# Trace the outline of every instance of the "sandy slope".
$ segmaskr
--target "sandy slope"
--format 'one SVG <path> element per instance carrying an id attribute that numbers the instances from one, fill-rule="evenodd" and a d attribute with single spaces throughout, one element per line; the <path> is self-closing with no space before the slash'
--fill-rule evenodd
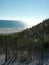
<path id="1" fill-rule="evenodd" d="M 11 65 L 40 65 L 38 64 L 39 62 L 39 58 L 35 58 L 37 59 L 30 61 L 32 62 L 28 61 L 27 61 L 23 63 L 19 62 L 21 61 L 18 62 L 17 60 L 13 63 L 8 64 Z M 42 65 L 44 65 L 48 64 L 49 65 L 49 53 L 48 56 L 47 54 L 48 58 L 46 57 L 43 58 L 43 62 L 44 64 Z M 4 57 L 5 59 L 5 55 L 3 54 L 4 55 L 0 55 L 0 65 L 2 65 L 3 64 L 5 60 Z M 40 60 L 41 60 L 41 59 L 40 58 Z M 3 60 L 3 59 L 4 59 L 4 60 Z"/>

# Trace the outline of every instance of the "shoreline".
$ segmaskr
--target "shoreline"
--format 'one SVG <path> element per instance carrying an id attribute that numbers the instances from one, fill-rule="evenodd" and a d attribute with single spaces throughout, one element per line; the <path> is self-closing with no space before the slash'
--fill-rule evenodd
<path id="1" fill-rule="evenodd" d="M 14 28 L 16 29 L 12 28 L 14 29 L 10 28 L 0 28 L 0 35 L 4 34 L 2 35 L 7 34 L 11 34 L 23 31 L 24 30 L 26 29 L 23 28 L 16 28 L 18 29 Z"/>

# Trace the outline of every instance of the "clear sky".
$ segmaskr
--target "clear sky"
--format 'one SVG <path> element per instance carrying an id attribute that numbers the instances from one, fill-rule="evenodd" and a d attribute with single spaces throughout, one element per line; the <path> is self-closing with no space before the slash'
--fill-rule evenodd
<path id="1" fill-rule="evenodd" d="M 15 20 L 21 20 L 27 24 L 28 24 L 29 27 L 36 24 L 40 22 L 44 19 L 45 19 L 49 18 L 49 0 L 0 0 L 0 19 L 5 19 L 12 20 L 10 19 Z"/>

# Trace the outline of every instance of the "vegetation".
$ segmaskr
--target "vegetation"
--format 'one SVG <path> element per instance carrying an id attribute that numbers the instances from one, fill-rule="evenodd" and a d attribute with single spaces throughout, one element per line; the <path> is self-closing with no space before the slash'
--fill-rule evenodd
<path id="1" fill-rule="evenodd" d="M 34 26 L 31 28 L 25 30 L 21 32 L 16 33 L 9 35 L 0 35 L 0 53 L 5 53 L 7 50 L 7 54 L 13 56 L 17 57 L 17 55 L 21 55 L 21 57 L 25 57 L 25 53 L 29 54 L 29 55 L 34 51 L 36 51 L 40 53 L 43 51 L 47 51 L 45 50 L 49 49 L 49 19 L 44 20 L 42 23 L 35 25 L 37 26 Z"/>

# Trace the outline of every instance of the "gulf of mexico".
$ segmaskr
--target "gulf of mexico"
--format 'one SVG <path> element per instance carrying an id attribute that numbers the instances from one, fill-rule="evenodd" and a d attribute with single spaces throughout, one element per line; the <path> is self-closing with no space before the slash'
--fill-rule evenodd
<path id="1" fill-rule="evenodd" d="M 0 28 L 24 28 L 25 27 L 24 23 L 23 23 L 20 21 L 8 20 L 0 20 Z"/>
<path id="2" fill-rule="evenodd" d="M 12 33 L 16 32 L 21 31 L 25 28 L 25 24 L 20 21 L 10 20 L 0 20 L 0 34 L 5 33 L 3 34 L 8 33 Z"/>

